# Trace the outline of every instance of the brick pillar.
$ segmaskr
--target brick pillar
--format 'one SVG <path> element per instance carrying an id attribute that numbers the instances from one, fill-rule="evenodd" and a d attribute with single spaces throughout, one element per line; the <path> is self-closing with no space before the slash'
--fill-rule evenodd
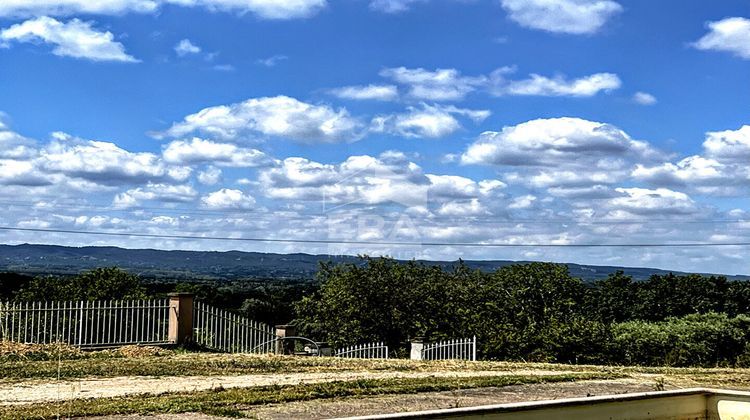
<path id="1" fill-rule="evenodd" d="M 177 345 L 190 344 L 193 340 L 193 313 L 194 295 L 191 293 L 173 293 L 169 295 L 169 316 L 168 339 L 170 343 Z"/>
<path id="2" fill-rule="evenodd" d="M 422 352 L 424 348 L 424 338 L 416 338 L 412 340 L 411 339 L 410 360 L 422 360 L 423 356 Z"/>
<path id="3" fill-rule="evenodd" d="M 295 326 L 291 325 L 276 325 L 276 336 L 280 340 L 276 341 L 276 354 L 293 354 L 295 346 L 294 340 L 281 340 L 286 337 L 291 337 L 296 335 L 296 330 Z"/>

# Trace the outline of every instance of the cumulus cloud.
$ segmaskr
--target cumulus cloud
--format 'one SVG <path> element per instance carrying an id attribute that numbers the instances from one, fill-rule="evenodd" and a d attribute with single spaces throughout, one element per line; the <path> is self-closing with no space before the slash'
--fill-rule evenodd
<path id="1" fill-rule="evenodd" d="M 169 143 L 165 146 L 162 152 L 165 161 L 176 164 L 187 165 L 210 163 L 218 166 L 237 167 L 255 167 L 268 165 L 273 163 L 273 159 L 260 150 L 241 147 L 234 144 L 220 143 L 198 138 L 193 138 L 189 140 L 176 140 Z"/>
<path id="2" fill-rule="evenodd" d="M 155 137 L 181 137 L 194 132 L 203 133 L 224 140 L 234 141 L 255 135 L 278 137 L 308 143 L 330 143 L 359 140 L 362 136 L 362 124 L 343 108 L 335 109 L 327 105 L 316 105 L 303 102 L 287 96 L 275 96 L 249 99 L 239 103 L 205 108 L 197 113 L 186 116 L 184 120 L 175 124 L 163 133 L 156 133 Z"/>
<path id="3" fill-rule="evenodd" d="M 115 41 L 112 32 L 102 32 L 93 28 L 93 23 L 74 19 L 67 22 L 61 22 L 53 18 L 43 16 L 41 17 L 10 26 L 0 32 L 0 41 L 5 43 L 18 42 L 24 43 L 35 42 L 43 42 L 54 46 L 52 53 L 58 56 L 63 56 L 99 61 L 138 62 L 138 60 L 125 52 L 125 47 L 120 43 Z"/>
<path id="4" fill-rule="evenodd" d="M 180 202 L 190 202 L 195 200 L 198 194 L 196 190 L 190 185 L 177 185 L 158 183 L 149 183 L 143 187 L 139 187 L 131 189 L 116 195 L 113 201 L 113 205 L 118 208 L 127 208 L 137 206 L 143 201 Z"/>
<path id="5" fill-rule="evenodd" d="M 118 15 L 129 12 L 144 13 L 155 13 L 161 6 L 169 4 L 187 7 L 198 7 L 213 11 L 221 11 L 243 13 L 252 13 L 261 18 L 268 19 L 289 19 L 310 17 L 316 14 L 327 6 L 327 0 L 95 0 L 3 0 L 0 4 L 0 16 L 9 17 L 23 17 L 49 15 L 59 16 L 64 15 L 87 14 Z"/>
<path id="6" fill-rule="evenodd" d="M 0 159 L 13 159 L 26 158 L 30 157 L 36 153 L 34 141 L 12 131 L 0 120 Z"/>
<path id="7" fill-rule="evenodd" d="M 477 199 L 475 198 L 469 200 L 448 202 L 442 205 L 437 211 L 438 214 L 442 216 L 447 216 L 462 217 L 471 216 L 488 215 L 492 213 Z"/>
<path id="8" fill-rule="evenodd" d="M 372 121 L 370 131 L 378 133 L 388 133 L 404 137 L 423 138 L 439 138 L 447 136 L 461 129 L 461 125 L 455 115 L 466 117 L 478 124 L 491 115 L 489 110 L 473 110 L 454 107 L 422 104 L 421 108 L 409 107 L 406 113 L 374 117 Z"/>
<path id="9" fill-rule="evenodd" d="M 460 176 L 451 175 L 426 174 L 430 182 L 429 193 L 431 198 L 442 198 L 459 199 L 474 198 L 482 196 L 488 196 L 504 189 L 507 185 L 501 181 L 497 180 L 484 180 L 477 182 L 472 179 Z"/>
<path id="10" fill-rule="evenodd" d="M 202 205 L 206 208 L 211 209 L 227 210 L 232 209 L 251 209 L 255 204 L 255 199 L 251 196 L 246 194 L 240 190 L 223 188 L 223 189 L 210 193 L 201 198 Z"/>
<path id="11" fill-rule="evenodd" d="M 532 73 L 528 79 L 508 81 L 502 80 L 496 81 L 492 91 L 496 95 L 535 96 L 557 96 L 590 97 L 602 92 L 608 92 L 620 88 L 622 82 L 616 74 L 608 73 L 598 73 L 572 80 L 568 80 L 561 76 L 551 78 Z"/>
<path id="12" fill-rule="evenodd" d="M 625 132 L 612 125 L 576 118 L 565 117 L 561 118 L 541 119 L 533 120 L 513 126 L 504 127 L 500 132 L 483 132 L 477 141 L 470 145 L 460 158 L 464 164 L 482 164 L 516 166 L 558 167 L 562 165 L 586 168 L 598 167 L 602 170 L 616 169 L 622 167 L 626 158 L 652 159 L 659 156 L 658 152 L 651 148 L 647 143 L 631 139 Z"/>
<path id="13" fill-rule="evenodd" d="M 737 130 L 730 130 L 715 132 L 709 132 L 703 145 L 707 155 L 716 158 L 729 161 L 737 161 L 747 163 L 750 159 L 750 125 L 745 125 Z"/>
<path id="14" fill-rule="evenodd" d="M 201 184 L 208 185 L 214 185 L 219 183 L 222 179 L 222 171 L 216 167 L 210 166 L 202 171 L 198 173 L 197 179 Z"/>
<path id="15" fill-rule="evenodd" d="M 42 149 L 36 162 L 44 171 L 62 173 L 68 176 L 80 178 L 103 184 L 116 184 L 167 179 L 181 181 L 187 178 L 190 174 L 189 168 L 168 166 L 154 153 L 132 152 L 123 149 L 113 143 L 101 141 L 79 139 L 63 133 L 55 133 L 55 140 Z"/>
<path id="16" fill-rule="evenodd" d="M 680 192 L 664 188 L 653 189 L 637 188 L 618 188 L 614 191 L 622 195 L 611 199 L 606 203 L 610 210 L 609 216 L 619 218 L 629 215 L 677 214 L 681 215 L 698 212 L 696 204 L 687 194 Z"/>
<path id="17" fill-rule="evenodd" d="M 648 165 L 638 164 L 631 175 L 636 179 L 656 185 L 669 186 L 680 186 L 706 194 L 717 195 L 740 195 L 747 192 L 747 188 L 750 184 L 750 169 L 747 164 L 750 157 L 750 126 L 744 126 L 737 130 L 729 130 L 718 132 L 708 132 L 703 144 L 704 154 L 687 157 L 675 163 L 667 162 L 656 165 Z"/>
<path id="18" fill-rule="evenodd" d="M 409 88 L 408 94 L 413 98 L 421 100 L 440 101 L 451 101 L 460 100 L 487 82 L 484 76 L 475 77 L 463 76 L 457 69 L 439 69 L 432 71 L 421 68 L 411 69 L 404 67 L 397 68 L 388 68 L 381 71 L 380 75 L 390 79 Z"/>
<path id="19" fill-rule="evenodd" d="M 177 55 L 182 57 L 191 54 L 197 54 L 201 52 L 201 48 L 199 46 L 195 45 L 188 39 L 183 39 L 175 45 L 174 49 Z"/>
<path id="20" fill-rule="evenodd" d="M 332 94 L 342 99 L 363 100 L 369 100 L 390 101 L 398 98 L 398 90 L 396 86 L 392 85 L 375 85 L 371 84 L 366 86 L 349 86 L 333 89 L 329 92 Z"/>
<path id="21" fill-rule="evenodd" d="M 556 33 L 577 34 L 591 34 L 600 30 L 607 22 L 611 18 L 623 10 L 622 6 L 616 2 L 609 0 L 501 0 L 501 4 L 512 20 L 524 27 Z"/>
<path id="22" fill-rule="evenodd" d="M 730 17 L 714 22 L 708 22 L 707 25 L 709 32 L 691 45 L 700 50 L 712 50 L 732 53 L 732 54 L 746 60 L 750 59 L 750 19 L 739 17 Z"/>
<path id="23" fill-rule="evenodd" d="M 363 155 L 350 157 L 338 165 L 320 163 L 301 158 L 286 158 L 280 166 L 262 171 L 259 178 L 263 190 L 268 197 L 277 198 L 307 200 L 315 200 L 336 205 L 349 203 L 356 204 L 370 204 L 397 203 L 407 206 L 424 205 L 427 199 L 427 193 L 430 182 L 419 166 L 408 161 L 402 153 L 386 152 L 377 157 Z"/>
<path id="24" fill-rule="evenodd" d="M 632 98 L 635 103 L 642 105 L 653 105 L 657 103 L 656 97 L 651 94 L 644 92 L 639 91 L 634 94 Z"/>

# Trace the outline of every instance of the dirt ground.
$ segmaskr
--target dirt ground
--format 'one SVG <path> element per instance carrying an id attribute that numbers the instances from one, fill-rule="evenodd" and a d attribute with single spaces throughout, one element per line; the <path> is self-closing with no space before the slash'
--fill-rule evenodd
<path id="1" fill-rule="evenodd" d="M 9 383 L 0 383 L 0 405 L 54 402 L 82 398 L 93 398 L 116 397 L 141 394 L 150 394 L 154 395 L 170 392 L 189 392 L 222 388 L 226 389 L 233 388 L 275 385 L 291 385 L 303 383 L 309 383 L 364 379 L 420 378 L 431 377 L 470 377 L 515 375 L 534 376 L 557 375 L 571 373 L 567 371 L 516 370 L 512 371 L 486 371 L 388 372 L 345 372 L 323 373 L 273 374 L 240 375 L 236 376 L 162 377 L 122 377 L 57 381 L 37 380 Z"/>
<path id="2" fill-rule="evenodd" d="M 254 408 L 246 413 L 249 418 L 268 420 L 285 420 L 293 418 L 321 419 L 412 411 L 416 411 L 530 401 L 650 391 L 654 391 L 654 382 L 640 379 L 622 379 L 618 380 L 601 380 L 570 383 L 558 383 L 519 385 L 496 388 L 486 388 L 407 395 L 395 395 L 306 401 L 281 404 L 273 404 Z M 179 419 L 202 420 L 218 420 L 219 418 L 198 414 L 183 414 L 179 415 L 164 415 L 151 417 L 131 416 L 111 416 L 95 420 L 175 420 Z"/>

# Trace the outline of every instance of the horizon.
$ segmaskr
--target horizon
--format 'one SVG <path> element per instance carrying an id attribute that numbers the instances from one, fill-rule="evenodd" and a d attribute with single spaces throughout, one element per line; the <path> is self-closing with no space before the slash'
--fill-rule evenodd
<path id="1" fill-rule="evenodd" d="M 750 273 L 750 77 L 750 11 L 745 0 L 694 3 L 687 9 L 681 1 L 631 2 L 608 0 L 311 0 L 182 2 L 169 0 L 116 0 L 104 4 L 19 0 L 0 7 L 0 243 L 42 242 L 63 246 L 114 246 L 128 249 L 203 250 L 322 255 L 390 255 L 397 259 L 538 261 L 707 273 Z"/>
<path id="2" fill-rule="evenodd" d="M 132 248 L 121 246 L 103 246 L 93 245 L 71 246 L 53 244 L 31 243 L 23 243 L 19 244 L 0 244 L 0 246 L 45 246 L 71 248 L 75 249 L 92 248 L 111 248 L 129 251 L 186 252 L 194 252 L 227 253 L 231 252 L 250 253 L 274 255 L 302 255 L 314 257 L 337 257 L 358 258 L 362 257 L 385 258 L 393 258 L 400 262 L 411 261 L 396 258 L 386 255 L 371 256 L 367 255 L 345 254 L 313 254 L 302 252 L 284 253 L 280 253 L 257 251 L 244 251 L 239 249 L 217 250 L 198 250 L 184 249 Z M 471 262 L 506 262 L 522 264 L 531 263 L 549 263 L 567 265 L 572 264 L 587 267 L 616 268 L 633 269 L 641 269 L 663 271 L 676 273 L 706 275 L 714 275 L 734 277 L 750 277 L 750 273 L 705 272 L 697 272 L 666 268 L 643 266 L 612 265 L 592 264 L 583 264 L 561 261 L 533 260 L 482 259 L 462 259 L 458 258 L 453 260 L 436 260 L 412 259 L 417 262 L 442 263 L 454 263 L 460 260 Z"/>

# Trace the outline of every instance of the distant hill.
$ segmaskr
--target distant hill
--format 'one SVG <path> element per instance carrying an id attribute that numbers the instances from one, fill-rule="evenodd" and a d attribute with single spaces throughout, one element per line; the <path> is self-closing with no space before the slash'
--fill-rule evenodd
<path id="1" fill-rule="evenodd" d="M 301 254 L 280 254 L 233 251 L 222 252 L 212 251 L 172 251 L 148 249 L 128 249 L 113 247 L 74 247 L 24 244 L 20 245 L 0 245 L 0 270 L 29 274 L 74 274 L 97 267 L 116 266 L 145 277 L 184 279 L 230 279 L 253 278 L 308 279 L 313 277 L 320 261 L 356 263 L 361 262 L 357 257 Z M 621 270 L 636 279 L 643 280 L 654 274 L 665 274 L 671 271 L 649 268 L 642 268 L 567 264 L 572 275 L 589 281 L 605 278 L 611 273 Z M 484 260 L 466 260 L 466 264 L 473 268 L 489 271 L 512 264 L 526 263 L 524 261 Z M 444 261 L 422 261 L 427 264 L 433 264 L 449 267 L 456 262 Z M 731 279 L 748 280 L 750 276 L 726 276 Z"/>

